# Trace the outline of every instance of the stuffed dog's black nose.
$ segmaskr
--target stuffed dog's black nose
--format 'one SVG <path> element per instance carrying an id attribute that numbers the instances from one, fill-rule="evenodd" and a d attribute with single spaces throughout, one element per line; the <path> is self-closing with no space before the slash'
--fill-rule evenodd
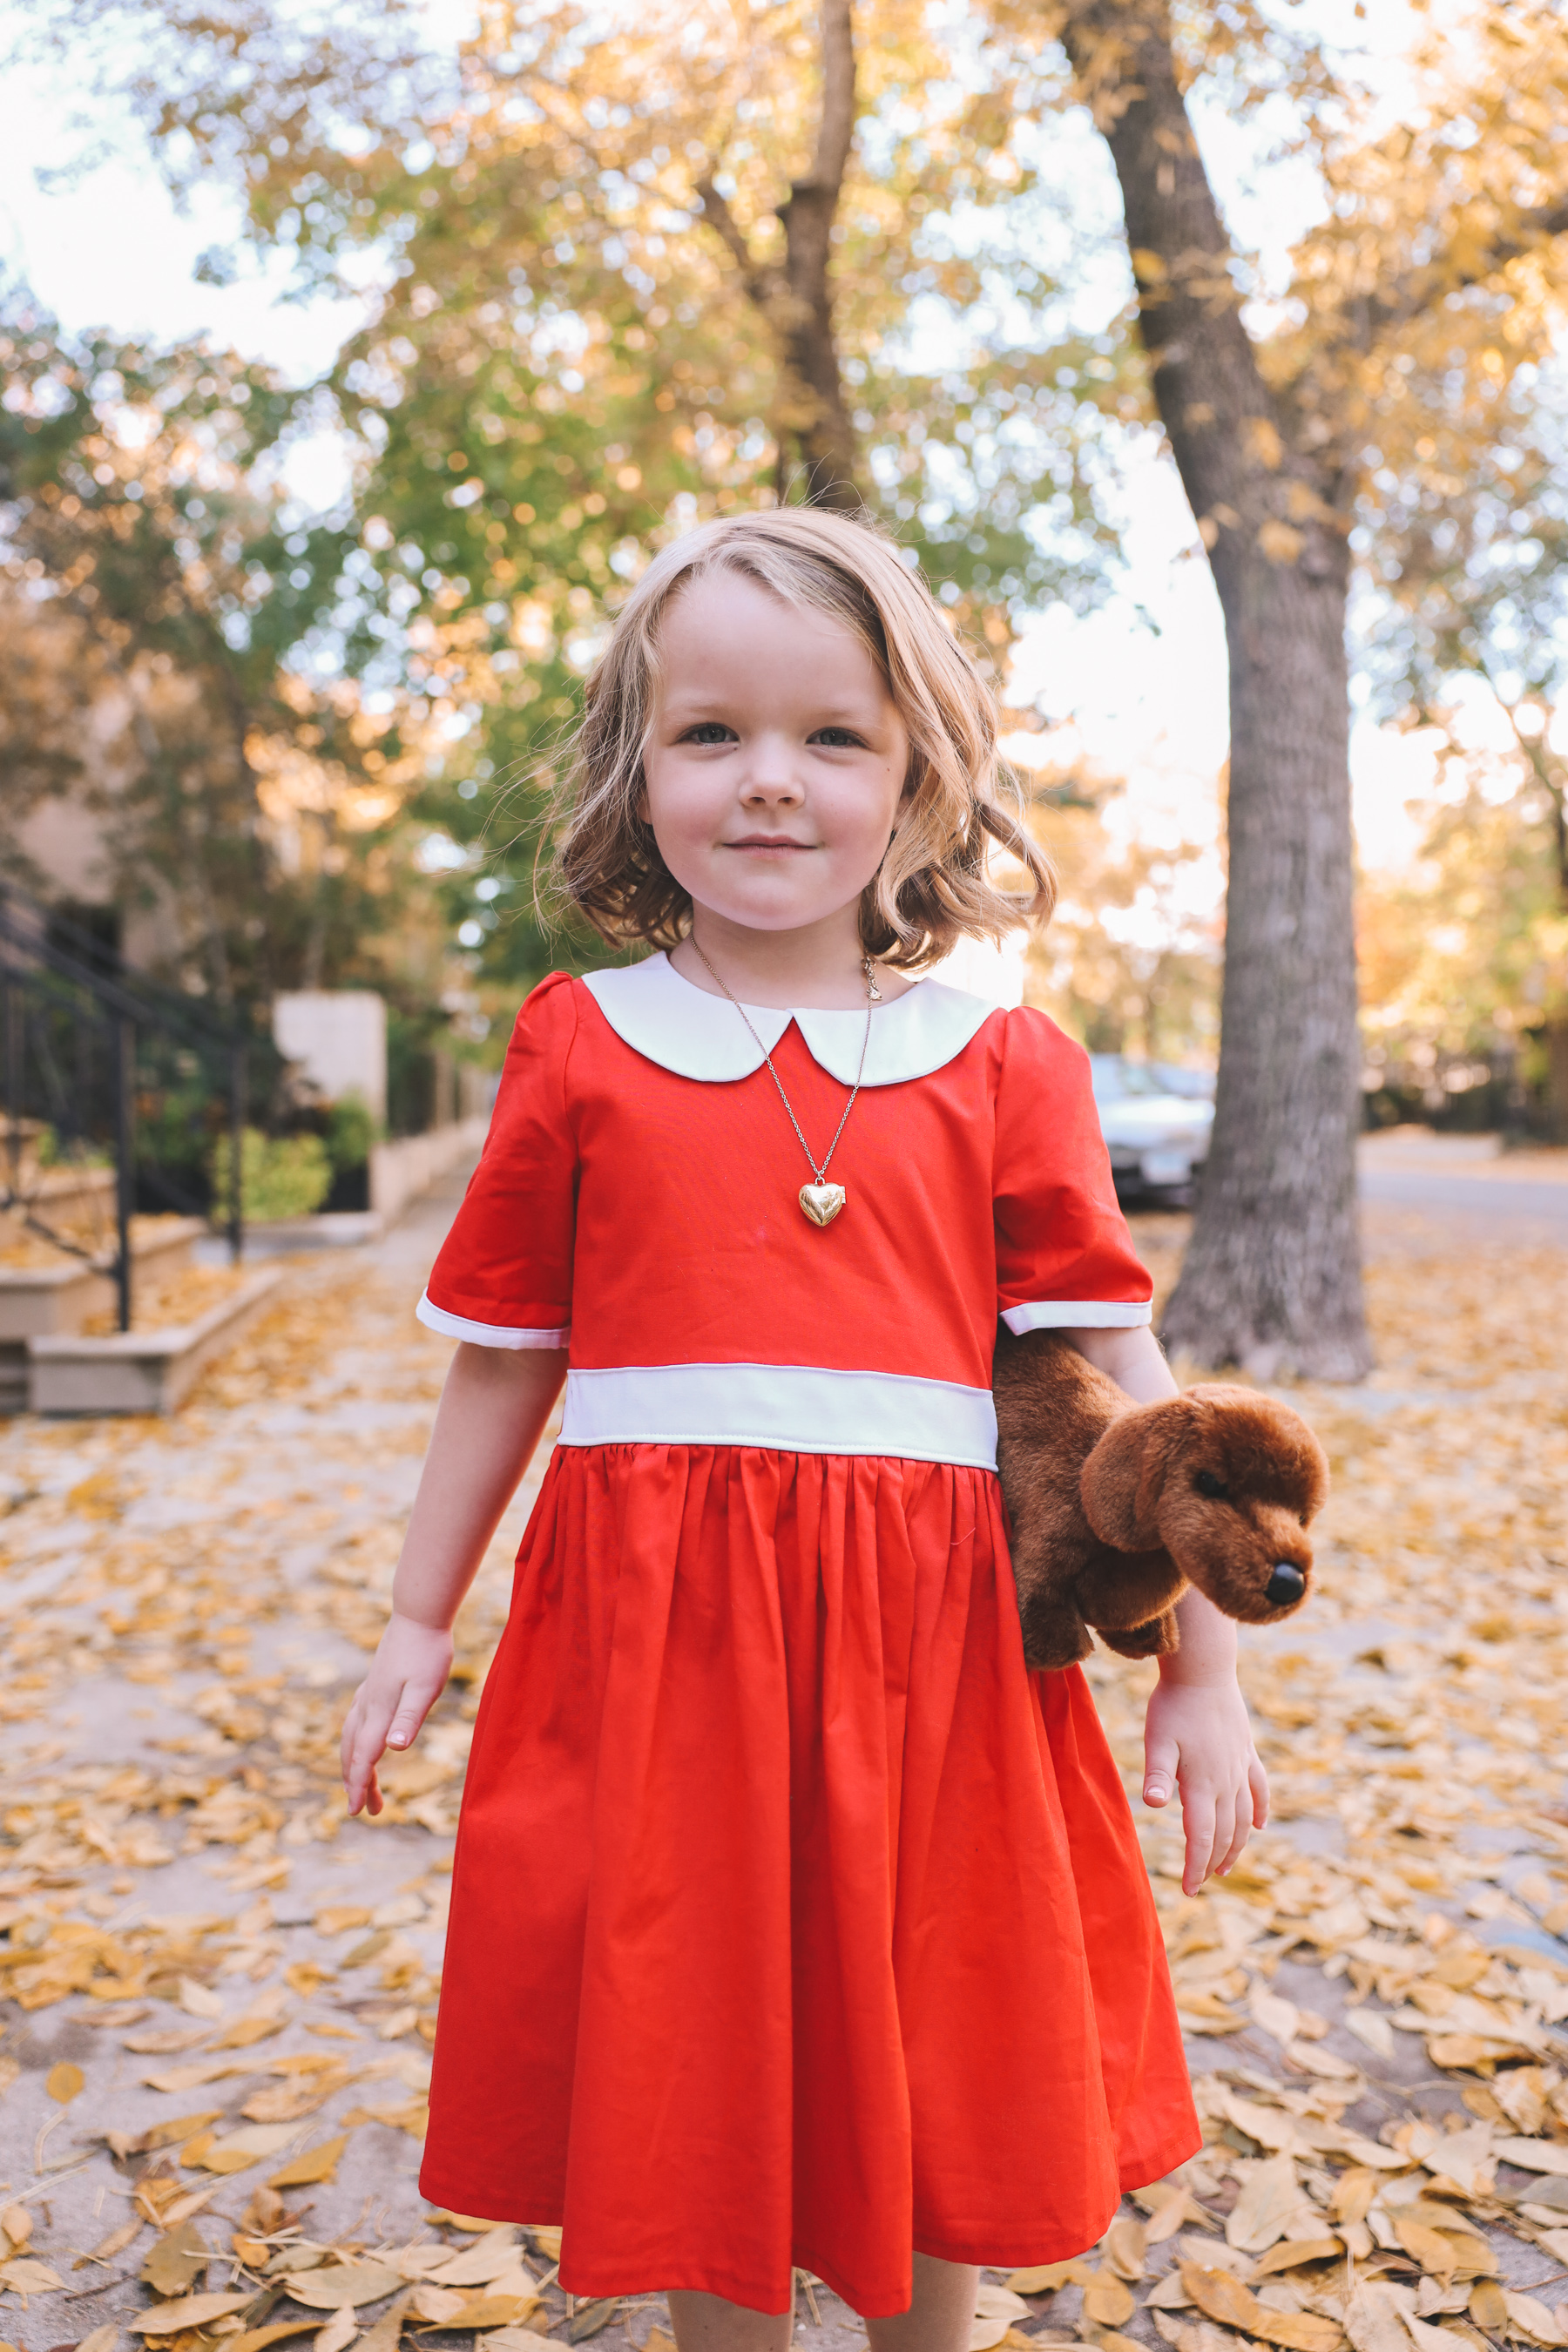
<path id="1" fill-rule="evenodd" d="M 1305 1591 L 1305 1579 L 1300 1569 L 1290 1562 L 1279 1562 L 1274 1567 L 1265 1590 L 1265 1598 L 1273 1608 L 1286 1607 L 1299 1601 Z"/>

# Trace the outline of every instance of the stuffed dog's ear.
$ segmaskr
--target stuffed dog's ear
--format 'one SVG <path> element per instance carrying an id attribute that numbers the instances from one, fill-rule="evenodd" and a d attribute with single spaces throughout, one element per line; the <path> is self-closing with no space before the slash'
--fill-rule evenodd
<path id="1" fill-rule="evenodd" d="M 1080 1476 L 1080 1495 L 1085 1514 L 1095 1535 L 1114 1549 L 1128 1552 L 1149 1550 L 1161 1545 L 1158 1513 L 1173 1450 L 1187 1417 L 1181 1400 L 1173 1398 L 1130 1409 L 1110 1423 L 1089 1455 Z"/>

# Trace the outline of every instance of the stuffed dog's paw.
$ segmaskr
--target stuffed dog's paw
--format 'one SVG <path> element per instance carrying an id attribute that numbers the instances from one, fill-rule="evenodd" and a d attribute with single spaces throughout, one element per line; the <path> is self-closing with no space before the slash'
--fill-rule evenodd
<path id="1" fill-rule="evenodd" d="M 1075 1607 L 1058 1598 L 1038 1595 L 1020 1610 L 1026 1662 L 1031 1671 L 1056 1671 L 1078 1664 L 1093 1652 L 1093 1637 Z"/>
<path id="2" fill-rule="evenodd" d="M 1146 1623 L 1131 1629 L 1114 1630 L 1100 1627 L 1096 1629 L 1101 1641 L 1115 1653 L 1130 1660 L 1172 1654 L 1179 1648 L 1179 1633 L 1173 1610 L 1170 1610 Z"/>

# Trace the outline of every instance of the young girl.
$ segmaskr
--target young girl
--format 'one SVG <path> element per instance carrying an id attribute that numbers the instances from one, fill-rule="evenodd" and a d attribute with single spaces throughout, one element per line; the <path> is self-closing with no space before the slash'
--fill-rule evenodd
<path id="1" fill-rule="evenodd" d="M 423 2190 L 461 2212 L 564 2228 L 561 2282 L 584 2297 L 667 2289 L 681 2352 L 784 2352 L 795 2264 L 816 2273 L 867 2318 L 874 2352 L 966 2352 L 979 2266 L 1070 2257 L 1100 2238 L 1124 2189 L 1159 2179 L 1200 2145 L 1155 1915 L 1123 1790 L 1079 1672 L 1026 1673 L 995 1464 L 990 1372 L 995 1325 L 1058 1328 L 1140 1400 L 1172 1390 L 1095 1120 L 1085 1055 L 1035 1011 L 1003 1013 L 918 971 L 956 942 L 1049 910 L 1049 869 L 992 796 L 995 759 L 990 698 L 923 585 L 868 527 L 790 509 L 707 525 L 663 551 L 623 608 L 587 696 L 562 857 L 565 887 L 607 939 L 658 950 L 636 964 L 542 982 L 520 1013 L 486 1149 L 418 1312 L 457 1346 L 395 1586 L 393 1616 L 343 1733 L 349 1805 L 377 1811 L 376 1759 L 412 1741 L 449 1671 L 452 1618 L 565 1383 L 564 1422 L 518 1558 L 513 1605 L 478 1718 L 458 1845 Z M 1184 1795 L 1189 1892 L 1237 1856 L 1267 1799 L 1234 1674 L 1234 1629 L 1194 1592 L 1149 1709 L 1144 1799 Z M 986 879 L 987 836 L 1010 844 L 1036 885 L 1026 910 Z"/>

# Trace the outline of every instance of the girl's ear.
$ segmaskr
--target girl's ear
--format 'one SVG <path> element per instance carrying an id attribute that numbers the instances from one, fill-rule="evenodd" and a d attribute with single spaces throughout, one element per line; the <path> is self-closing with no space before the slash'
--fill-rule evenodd
<path id="1" fill-rule="evenodd" d="M 1158 1514 L 1173 1439 L 1176 1435 L 1180 1400 L 1171 1398 L 1121 1412 L 1105 1430 L 1084 1464 L 1080 1477 L 1080 1497 L 1091 1528 L 1101 1541 L 1122 1552 L 1148 1550 L 1160 1545 Z"/>

